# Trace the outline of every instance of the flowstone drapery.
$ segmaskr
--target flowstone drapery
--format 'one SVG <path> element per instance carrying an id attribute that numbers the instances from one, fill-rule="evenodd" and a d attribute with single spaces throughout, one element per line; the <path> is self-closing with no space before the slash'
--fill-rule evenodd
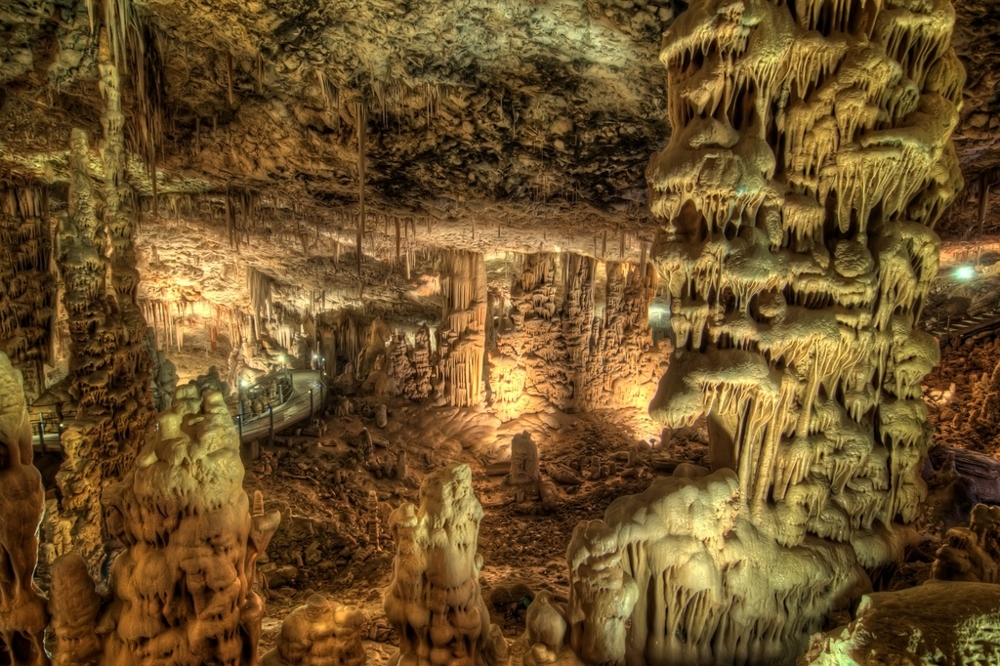
<path id="1" fill-rule="evenodd" d="M 44 491 L 40 473 L 32 464 L 31 431 L 24 397 L 21 373 L 13 367 L 8 357 L 0 351 L 0 663 L 10 663 L 16 666 L 43 666 L 49 662 L 42 645 L 42 637 L 48 621 L 45 598 L 41 595 L 33 580 L 38 554 L 38 532 L 44 508 Z"/>
<path id="2" fill-rule="evenodd" d="M 963 184 L 949 136 L 956 124 L 965 74 L 949 44 L 955 14 L 949 1 L 705 0 L 694 3 L 671 27 L 660 56 L 668 71 L 668 109 L 674 132 L 666 149 L 652 159 L 647 175 L 654 193 L 651 207 L 663 226 L 653 254 L 669 284 L 677 349 L 650 410 L 670 426 L 688 425 L 703 414 L 708 417 L 713 467 L 737 470 L 740 493 L 757 515 L 776 509 L 775 536 L 787 546 L 799 545 L 808 534 L 853 543 L 864 565 L 875 565 L 885 550 L 868 546 L 878 525 L 912 521 L 926 490 L 918 471 L 930 440 L 919 380 L 938 360 L 937 341 L 913 327 L 938 266 L 938 238 L 931 229 Z"/>
<path id="3" fill-rule="evenodd" d="M 919 470 L 931 440 L 919 381 L 938 360 L 937 342 L 913 327 L 938 266 L 938 238 L 931 229 L 962 185 L 951 140 L 965 75 L 949 44 L 955 14 L 948 0 L 795 0 L 698 0 L 678 18 L 665 37 L 661 58 L 668 71 L 668 110 L 673 131 L 668 147 L 652 159 L 647 174 L 661 230 L 652 254 L 668 284 L 676 349 L 649 411 L 669 426 L 681 427 L 707 416 L 713 475 L 703 479 L 658 481 L 645 494 L 613 503 L 605 520 L 615 529 L 640 592 L 630 632 L 631 645 L 651 664 L 789 663 L 826 613 L 863 578 L 859 569 L 899 557 L 907 532 L 898 525 L 912 521 L 926 492 Z"/>

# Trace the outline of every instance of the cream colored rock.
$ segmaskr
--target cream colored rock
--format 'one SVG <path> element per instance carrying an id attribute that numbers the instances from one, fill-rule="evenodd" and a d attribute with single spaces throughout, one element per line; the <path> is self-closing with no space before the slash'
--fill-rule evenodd
<path id="1" fill-rule="evenodd" d="M 541 666 L 551 664 L 561 666 L 583 666 L 584 662 L 578 657 L 569 644 L 569 625 L 565 616 L 565 609 L 555 602 L 550 592 L 544 590 L 533 599 L 527 610 L 525 633 L 511 646 L 509 666 Z"/>
<path id="2" fill-rule="evenodd" d="M 567 554 L 570 573 L 570 591 L 567 614 L 570 625 L 570 645 L 586 664 L 622 665 L 626 661 L 626 624 L 638 599 L 638 589 L 634 580 L 624 569 L 616 532 L 601 520 L 580 522 L 574 530 Z"/>
<path id="3" fill-rule="evenodd" d="M 295 609 L 284 619 L 273 650 L 264 655 L 261 662 L 263 666 L 363 666 L 367 659 L 362 640 L 362 629 L 364 617 L 361 611 L 352 606 L 339 606 L 319 595 L 313 595 L 306 604 Z"/>
<path id="4" fill-rule="evenodd" d="M 849 600 L 867 580 L 850 546 L 813 539 L 791 549 L 780 544 L 741 501 L 738 476 L 730 470 L 721 470 L 704 477 L 658 477 L 646 492 L 617 499 L 606 510 L 604 523 L 617 538 L 617 550 L 625 576 L 624 583 L 618 592 L 593 589 L 601 580 L 578 565 L 573 580 L 572 605 L 589 597 L 597 601 L 585 615 L 580 644 L 581 656 L 591 645 L 593 661 L 595 655 L 618 656 L 620 648 L 608 639 L 617 637 L 619 614 L 637 591 L 627 638 L 627 663 L 645 663 L 651 666 L 790 663 L 804 648 L 809 635 L 821 627 L 824 615 Z M 590 539 L 611 565 L 610 536 L 603 527 L 578 527 L 575 537 Z M 618 584 L 612 566 L 603 573 Z M 587 630 L 593 630 L 595 638 L 588 641 Z M 576 563 L 571 549 L 571 568 Z"/>
<path id="5" fill-rule="evenodd" d="M 855 545 L 861 564 L 874 566 L 897 549 L 880 526 L 912 522 L 927 491 L 919 471 L 931 439 L 919 381 L 938 360 L 937 341 L 914 327 L 937 269 L 939 240 L 931 229 L 962 186 L 950 137 L 958 119 L 963 75 L 949 44 L 955 15 L 948 0 L 839 3 L 816 0 L 780 3 L 763 0 L 698 0 L 679 16 L 665 36 L 660 57 L 667 70 L 668 112 L 673 131 L 666 149 L 652 158 L 646 175 L 652 189 L 651 211 L 661 220 L 661 235 L 652 253 L 671 294 L 671 317 L 677 348 L 650 408 L 651 414 L 674 428 L 707 417 L 713 469 L 732 468 L 755 522 L 782 544 L 795 547 L 811 536 Z"/>
<path id="6" fill-rule="evenodd" d="M 421 485 L 419 508 L 407 502 L 391 513 L 390 526 L 397 549 L 394 561 L 392 581 L 385 594 L 385 613 L 400 639 L 399 651 L 390 659 L 389 666 L 482 666 L 482 652 L 490 637 L 489 613 L 481 595 L 479 574 L 483 559 L 476 552 L 479 527 L 483 514 L 481 505 L 473 493 L 470 468 L 466 465 L 453 464 L 426 477 Z"/>

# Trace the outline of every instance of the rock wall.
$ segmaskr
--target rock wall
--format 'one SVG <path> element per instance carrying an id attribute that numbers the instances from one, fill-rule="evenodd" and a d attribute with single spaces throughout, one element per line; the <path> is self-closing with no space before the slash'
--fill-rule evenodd
<path id="1" fill-rule="evenodd" d="M 939 358 L 935 339 L 913 328 L 938 265 L 939 241 L 932 228 L 963 184 L 950 138 L 957 121 L 964 79 L 962 67 L 949 45 L 955 15 L 949 0 L 862 2 L 744 0 L 740 3 L 700 0 L 679 17 L 666 36 L 661 56 L 668 75 L 668 112 L 674 130 L 667 148 L 653 158 L 646 173 L 654 193 L 651 208 L 662 224 L 653 255 L 669 287 L 677 348 L 650 411 L 669 426 L 686 426 L 705 414 L 709 422 L 713 467 L 737 470 L 741 494 L 759 515 L 777 510 L 776 538 L 785 545 L 801 544 L 808 534 L 852 543 L 865 566 L 875 565 L 890 549 L 873 545 L 879 525 L 912 521 L 926 492 L 919 470 L 931 439 L 919 382 Z"/>
<path id="2" fill-rule="evenodd" d="M 39 546 L 38 534 L 44 509 L 44 490 L 40 473 L 32 464 L 31 434 L 20 372 L 12 366 L 7 355 L 0 351 L 0 663 L 10 663 L 16 666 L 43 666 L 49 662 L 41 642 L 48 619 L 45 600 L 33 581 Z"/>
<path id="3" fill-rule="evenodd" d="M 30 403 L 46 389 L 44 365 L 54 361 L 52 331 L 56 300 L 56 287 L 52 267 L 52 232 L 46 189 L 39 186 L 14 187 L 0 191 L 0 351 L 7 355 L 24 376 L 25 393 Z"/>
<path id="4" fill-rule="evenodd" d="M 658 347 L 654 346 L 647 312 L 657 287 L 656 273 L 651 269 L 610 262 L 605 264 L 604 308 L 598 317 L 595 295 L 599 265 L 597 259 L 575 254 L 536 253 L 524 256 L 521 277 L 511 286 L 509 311 L 496 332 L 496 350 L 489 358 L 490 405 L 504 420 L 551 405 L 566 411 L 581 411 L 611 407 L 645 406 L 655 391 L 655 380 L 662 356 Z"/>
<path id="5" fill-rule="evenodd" d="M 444 381 L 444 397 L 449 405 L 456 406 L 479 405 L 484 397 L 485 381 L 484 371 L 487 309 L 487 282 L 483 253 L 454 250 L 449 250 L 444 254 L 441 281 L 441 291 L 443 299 L 442 323 L 439 332 L 439 375 Z"/>
<path id="6" fill-rule="evenodd" d="M 117 69 L 112 63 L 106 39 L 101 38 L 101 88 L 104 100 L 102 157 L 104 188 L 95 187 L 89 138 L 84 130 L 73 131 L 70 149 L 71 179 L 68 214 L 61 231 L 59 264 L 65 286 L 65 299 L 71 342 L 70 391 L 78 402 L 78 411 L 61 437 L 66 458 L 57 478 L 62 494 L 61 514 L 73 523 L 72 534 L 74 549 L 85 557 L 95 574 L 104 559 L 101 530 L 100 490 L 122 475 L 131 464 L 145 430 L 156 415 L 149 393 L 151 360 L 145 346 L 146 324 L 134 298 L 138 277 L 132 245 L 135 224 L 126 206 L 121 103 Z"/>

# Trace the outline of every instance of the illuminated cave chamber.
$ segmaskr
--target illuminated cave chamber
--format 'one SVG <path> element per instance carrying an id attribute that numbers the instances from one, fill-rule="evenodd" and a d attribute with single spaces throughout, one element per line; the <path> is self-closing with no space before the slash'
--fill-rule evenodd
<path id="1" fill-rule="evenodd" d="M 0 16 L 0 605 L 0 666 L 256 665 L 275 666 L 631 666 L 877 663 L 913 651 L 993 662 L 1000 589 L 1000 516 L 998 462 L 984 453 L 930 446 L 935 435 L 974 432 L 991 440 L 1000 422 L 999 346 L 949 341 L 938 388 L 922 398 L 940 350 L 928 320 L 995 300 L 1000 273 L 980 256 L 947 281 L 963 245 L 939 272 L 940 219 L 961 225 L 975 196 L 980 230 L 989 218 L 990 144 L 951 140 L 974 123 L 988 143 L 1000 120 L 986 99 L 976 121 L 960 108 L 993 84 L 963 33 L 981 28 L 946 0 L 674 0 L 445 4 L 137 2 L 80 2 Z M 969 91 L 952 40 L 976 77 Z M 963 195 L 960 167 L 979 181 Z"/>
<path id="2" fill-rule="evenodd" d="M 675 428 L 708 417 L 713 476 L 657 489 L 654 506 L 684 492 L 705 506 L 667 532 L 685 548 L 655 547 L 658 527 L 630 528 L 629 564 L 650 609 L 665 607 L 666 623 L 656 614 L 637 619 L 630 641 L 658 664 L 679 648 L 689 663 L 773 661 L 795 652 L 842 595 L 855 584 L 857 562 L 869 568 L 898 557 L 926 490 L 920 467 L 932 439 L 919 381 L 938 361 L 937 340 L 913 327 L 938 266 L 939 239 L 931 229 L 963 184 L 950 138 L 957 121 L 965 73 L 949 44 L 955 15 L 950 2 L 697 2 L 671 26 L 660 57 L 668 71 L 668 111 L 673 131 L 667 148 L 652 159 L 648 174 L 662 231 L 652 255 L 669 285 L 677 346 L 650 410 Z M 774 561 L 800 579 L 779 586 L 770 575 Z M 688 640 L 678 647 L 672 626 L 680 626 Z M 643 587 L 640 575 L 659 582 Z"/>

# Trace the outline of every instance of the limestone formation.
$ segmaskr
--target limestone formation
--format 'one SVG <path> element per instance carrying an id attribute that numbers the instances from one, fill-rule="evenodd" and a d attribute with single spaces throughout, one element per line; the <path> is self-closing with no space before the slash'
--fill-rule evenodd
<path id="1" fill-rule="evenodd" d="M 978 582 L 995 584 L 1000 583 L 1000 507 L 979 504 L 973 508 L 969 527 L 954 527 L 947 532 L 944 543 L 938 550 L 931 575 L 936 580 Z"/>
<path id="2" fill-rule="evenodd" d="M 151 360 L 145 346 L 146 324 L 135 300 L 138 280 L 133 245 L 135 218 L 128 209 L 124 172 L 124 144 L 120 84 L 106 38 L 101 38 L 101 90 L 105 101 L 102 118 L 104 133 L 101 156 L 104 173 L 104 188 L 95 187 L 91 166 L 95 156 L 91 152 L 87 132 L 75 129 L 71 135 L 69 209 L 60 234 L 62 274 L 71 343 L 70 390 L 78 402 L 78 411 L 61 437 L 66 459 L 57 479 L 62 492 L 61 516 L 72 523 L 73 548 L 84 556 L 96 576 L 104 560 L 100 492 L 108 483 L 121 477 L 131 464 L 146 429 L 156 415 L 149 390 Z"/>
<path id="3" fill-rule="evenodd" d="M 46 389 L 45 364 L 55 365 L 57 339 L 52 336 L 56 302 L 56 285 L 51 269 L 53 237 L 47 189 L 34 185 L 0 189 L 0 351 L 7 355 L 24 376 L 25 393 L 29 401 L 38 397 Z"/>
<path id="4" fill-rule="evenodd" d="M 51 643 L 47 646 L 52 655 L 53 666 L 95 666 L 100 663 L 103 649 L 102 636 L 98 634 L 98 621 L 102 605 L 101 597 L 97 593 L 84 559 L 78 553 L 68 553 L 56 558 L 51 568 L 50 600 L 47 607 L 51 617 L 50 633 Z"/>
<path id="5" fill-rule="evenodd" d="M 484 258 L 480 252 L 447 251 L 443 259 L 441 289 L 444 300 L 439 346 L 439 375 L 444 381 L 444 394 L 437 396 L 447 404 L 457 406 L 479 405 L 483 399 L 484 387 L 485 335 L 487 304 L 487 285 Z"/>
<path id="6" fill-rule="evenodd" d="M 530 433 L 526 431 L 514 436 L 511 445 L 510 473 L 505 477 L 504 482 L 507 485 L 523 491 L 533 496 L 537 496 L 541 477 L 539 467 L 539 457 L 537 444 L 532 440 Z"/>
<path id="7" fill-rule="evenodd" d="M 525 632 L 510 648 L 510 666 L 542 666 L 548 664 L 556 664 L 560 666 L 583 666 L 584 662 L 573 652 L 568 640 L 568 625 L 564 610 L 554 599 L 550 592 L 544 590 L 534 598 L 528 608 L 525 621 L 526 627 Z"/>
<path id="8" fill-rule="evenodd" d="M 648 323 L 648 310 L 656 289 L 657 275 L 650 265 L 635 267 L 615 262 L 600 263 L 596 259 L 573 253 L 538 253 L 523 256 L 520 279 L 511 286 L 509 306 L 503 302 L 493 306 L 502 316 L 496 335 L 496 352 L 489 357 L 490 405 L 503 421 L 543 409 L 547 404 L 566 411 L 639 406 L 645 408 L 653 394 L 660 360 Z M 594 292 L 601 271 L 606 279 L 603 295 Z M 598 300 L 604 301 L 599 313 Z"/>
<path id="9" fill-rule="evenodd" d="M 606 510 L 604 522 L 616 536 L 624 573 L 633 579 L 638 592 L 627 636 L 628 648 L 649 665 L 787 664 L 803 650 L 809 635 L 821 628 L 824 615 L 846 602 L 866 579 L 850 546 L 811 538 L 792 550 L 775 539 L 773 527 L 756 525 L 756 518 L 743 502 L 737 475 L 729 469 L 698 477 L 658 477 L 646 492 L 617 499 Z M 613 637 L 616 608 L 594 606 L 589 619 L 595 632 L 602 632 L 602 621 L 611 625 L 605 636 Z M 573 574 L 574 590 L 584 602 L 590 593 L 578 573 Z M 603 649 L 604 636 L 596 633 L 592 646 Z M 631 593 L 626 589 L 620 590 L 622 601 Z M 588 644 L 585 630 L 581 647 Z"/>
<path id="10" fill-rule="evenodd" d="M 254 663 L 264 605 L 254 590 L 256 560 L 276 528 L 281 514 L 264 512 L 262 496 L 255 496 L 252 513 L 248 496 L 242 487 L 243 473 L 238 436 L 221 394 L 209 391 L 200 397 L 196 386 L 179 388 L 170 411 L 160 416 L 157 428 L 139 452 L 133 472 L 103 493 L 108 530 L 126 549 L 111 565 L 111 586 L 115 601 L 109 612 L 114 628 L 106 639 L 102 664 L 131 666 L 164 663 L 193 666 L 206 663 L 231 664 Z"/>
<path id="11" fill-rule="evenodd" d="M 668 111 L 673 130 L 667 149 L 653 158 L 646 173 L 654 193 L 651 208 L 662 224 L 653 254 L 671 294 L 671 317 L 677 348 L 649 411 L 670 426 L 687 426 L 703 415 L 708 419 L 713 467 L 736 470 L 740 492 L 757 515 L 776 511 L 775 536 L 785 546 L 801 545 L 809 534 L 854 545 L 862 564 L 872 566 L 893 549 L 873 546 L 883 525 L 914 520 L 926 489 L 919 470 L 931 440 L 919 381 L 939 359 L 936 339 L 914 328 L 937 268 L 939 240 L 932 228 L 963 184 L 950 138 L 957 121 L 964 74 L 949 44 L 955 15 L 949 0 L 867 2 L 702 0 L 691 5 L 668 30 L 661 54 L 668 76 Z"/>
<path id="12" fill-rule="evenodd" d="M 481 654 L 490 636 L 489 614 L 481 595 L 479 576 L 482 560 L 476 551 L 482 508 L 472 491 L 470 467 L 454 464 L 427 476 L 421 485 L 419 508 L 407 502 L 391 513 L 390 527 L 397 550 L 393 566 L 393 577 L 385 596 L 385 613 L 400 639 L 399 651 L 390 659 L 388 666 L 482 666 Z"/>
<path id="13" fill-rule="evenodd" d="M 570 644 L 575 653 L 586 663 L 613 666 L 620 666 L 626 662 L 626 625 L 638 597 L 638 588 L 631 576 L 625 572 L 622 561 L 623 554 L 618 547 L 617 533 L 600 520 L 579 522 L 574 530 L 567 553 L 570 576 L 570 595 L 567 610 L 567 618 L 570 628 Z"/>
<path id="14" fill-rule="evenodd" d="M 996 640 L 1000 631 L 1000 585 L 960 582 L 931 581 L 924 585 L 895 592 L 879 592 L 864 597 L 856 612 L 856 619 L 848 625 L 814 637 L 808 650 L 796 664 L 800 666 L 863 666 L 953 664 L 991 664 L 1000 662 L 1000 643 Z"/>
<path id="15" fill-rule="evenodd" d="M 364 617 L 360 610 L 352 606 L 340 606 L 319 595 L 312 595 L 306 604 L 295 609 L 283 620 L 274 649 L 264 655 L 261 662 L 262 666 L 365 666 L 366 655 L 362 642 L 361 630 L 364 623 Z"/>
<path id="16" fill-rule="evenodd" d="M 14 368 L 6 354 L 0 351 L 0 663 L 10 663 L 14 666 L 44 666 L 49 663 L 41 641 L 48 621 L 45 599 L 33 581 L 38 555 L 38 534 L 44 508 L 44 492 L 40 473 L 32 464 L 31 434 L 20 372 Z"/>

